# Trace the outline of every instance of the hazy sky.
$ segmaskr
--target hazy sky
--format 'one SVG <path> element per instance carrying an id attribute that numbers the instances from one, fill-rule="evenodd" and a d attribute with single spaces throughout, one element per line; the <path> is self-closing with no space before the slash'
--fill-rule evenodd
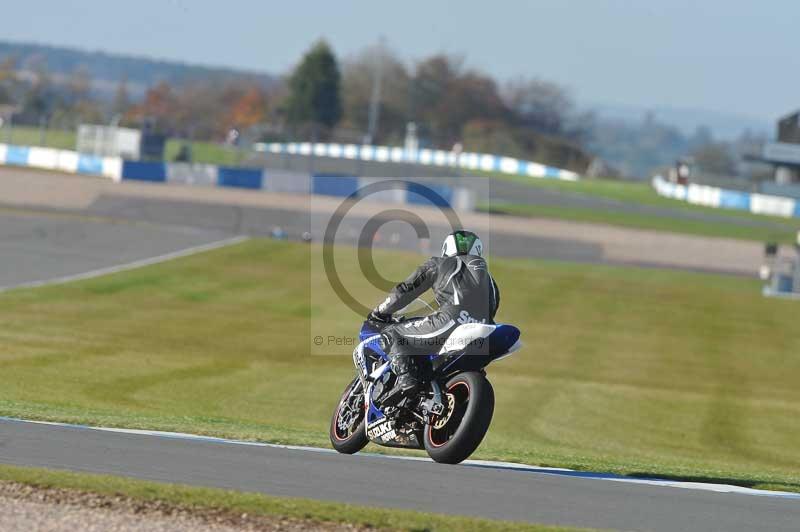
<path id="1" fill-rule="evenodd" d="M 282 73 L 289 69 L 316 38 L 325 36 L 341 56 L 352 53 L 384 36 L 391 47 L 410 61 L 434 52 L 464 53 L 469 66 L 483 69 L 501 79 L 521 75 L 545 77 L 567 85 L 580 102 L 700 108 L 771 120 L 800 106 L 800 0 L 558 0 L 428 1 L 408 0 L 400 2 L 350 1 L 141 0 L 118 2 L 103 0 L 7 0 L 2 9 L 0 39 L 46 43 Z"/>

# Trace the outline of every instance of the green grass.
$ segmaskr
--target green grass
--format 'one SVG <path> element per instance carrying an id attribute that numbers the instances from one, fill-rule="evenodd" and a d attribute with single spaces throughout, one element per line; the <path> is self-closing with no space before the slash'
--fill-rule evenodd
<path id="1" fill-rule="evenodd" d="M 698 209 L 704 211 L 719 212 L 718 209 L 696 206 L 657 195 L 648 182 L 599 179 L 582 179 L 578 181 L 564 181 L 552 179 L 546 179 L 515 175 L 510 175 L 493 172 L 483 172 L 484 175 L 532 186 L 565 192 L 581 194 L 632 203 L 637 203 L 649 205 L 674 207 L 678 205 L 685 205 L 687 209 L 692 210 Z M 740 213 L 747 216 L 757 216 L 747 213 Z"/>
<path id="2" fill-rule="evenodd" d="M 243 164 L 244 156 L 245 152 L 229 146 L 211 142 L 193 141 L 189 143 L 191 147 L 192 157 L 192 162 L 197 163 L 210 164 L 214 164 L 226 166 L 237 166 Z M 188 141 L 172 138 L 167 141 L 165 149 L 165 160 L 170 161 L 174 161 L 182 145 Z"/>
<path id="3" fill-rule="evenodd" d="M 519 204 L 492 203 L 491 205 L 479 205 L 479 210 L 495 213 L 529 217 L 551 218 L 588 223 L 598 223 L 631 228 L 705 236 L 790 244 L 794 243 L 800 227 L 800 221 L 773 220 L 773 226 L 739 225 L 722 221 L 701 221 L 650 215 L 632 212 L 594 209 L 590 208 Z"/>
<path id="4" fill-rule="evenodd" d="M 584 222 L 599 223 L 628 227 L 710 236 L 762 241 L 772 241 L 790 244 L 795 243 L 797 233 L 800 229 L 800 219 L 791 219 L 762 215 L 731 209 L 720 209 L 695 205 L 682 201 L 659 196 L 648 182 L 635 182 L 597 179 L 586 179 L 576 182 L 561 181 L 491 173 L 483 173 L 488 176 L 526 185 L 573 194 L 614 200 L 627 203 L 672 209 L 677 211 L 733 217 L 762 223 L 769 222 L 775 227 L 760 227 L 736 225 L 722 221 L 697 221 L 618 211 L 574 207 L 570 208 L 539 206 L 523 204 L 505 204 L 496 202 L 489 206 L 481 206 L 483 210 L 524 216 L 554 218 Z"/>
<path id="5" fill-rule="evenodd" d="M 173 161 L 184 143 L 189 142 L 192 148 L 193 162 L 199 163 L 235 166 L 242 163 L 243 155 L 241 151 L 226 145 L 211 142 L 197 141 L 187 141 L 175 138 L 167 139 L 164 158 L 168 161 Z M 0 128 L 0 143 L 7 143 L 25 146 L 41 146 L 59 149 L 76 150 L 76 132 L 53 129 L 46 129 L 43 136 L 39 128 L 27 126 L 14 126 L 9 140 L 9 128 Z"/>
<path id="6" fill-rule="evenodd" d="M 381 529 L 406 530 L 448 530 L 483 531 L 487 532 L 513 530 L 536 532 L 565 532 L 579 529 L 488 520 L 400 510 L 380 509 L 362 506 L 323 502 L 306 499 L 277 497 L 253 493 L 161 483 L 111 476 L 0 465 L 0 480 L 15 482 L 43 488 L 66 489 L 112 496 L 121 495 L 145 502 L 161 501 L 178 506 L 200 509 L 222 510 L 242 515 L 300 519 L 315 522 L 345 523 Z"/>
<path id="7" fill-rule="evenodd" d="M 76 133 L 72 131 L 49 129 L 42 131 L 36 127 L 15 125 L 12 129 L 6 127 L 0 128 L 0 143 L 24 146 L 41 146 L 59 149 L 75 150 L 76 145 Z"/>
<path id="8" fill-rule="evenodd" d="M 526 346 L 516 355 L 488 369 L 497 394 L 496 418 L 476 457 L 628 474 L 670 476 L 800 491 L 800 386 L 800 334 L 797 302 L 762 298 L 757 280 L 679 272 L 528 261 L 494 260 L 491 268 L 504 294 L 499 319 L 520 325 Z M 310 340 L 314 334 L 353 335 L 361 319 L 335 300 L 317 266 L 309 267 L 311 248 L 297 244 L 253 240 L 245 244 L 116 275 L 59 286 L 10 292 L 0 296 L 0 415 L 200 433 L 255 440 L 327 446 L 328 417 L 353 370 L 348 346 L 316 355 Z M 367 284 L 354 260 L 340 257 L 339 274 L 362 302 L 379 302 L 381 294 Z M 400 253 L 376 252 L 379 271 L 397 279 L 411 270 L 420 257 Z"/>

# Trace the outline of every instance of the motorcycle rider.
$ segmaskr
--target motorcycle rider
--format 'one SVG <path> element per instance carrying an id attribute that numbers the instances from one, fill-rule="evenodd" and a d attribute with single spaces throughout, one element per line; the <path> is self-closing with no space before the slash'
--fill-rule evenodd
<path id="1" fill-rule="evenodd" d="M 384 301 L 371 312 L 368 319 L 390 323 L 392 319 L 392 314 L 401 310 L 429 289 L 433 290 L 439 309 L 428 316 L 390 325 L 383 330 L 383 339 L 388 348 L 392 369 L 398 377 L 395 385 L 381 401 L 385 404 L 395 404 L 420 386 L 419 369 L 413 359 L 413 355 L 426 355 L 438 353 L 445 341 L 457 326 L 467 323 L 492 323 L 500 303 L 500 294 L 496 283 L 489 273 L 483 254 L 483 244 L 476 234 L 468 231 L 460 230 L 449 234 L 444 241 L 440 257 L 432 257 L 422 264 L 407 279 L 396 286 Z"/>

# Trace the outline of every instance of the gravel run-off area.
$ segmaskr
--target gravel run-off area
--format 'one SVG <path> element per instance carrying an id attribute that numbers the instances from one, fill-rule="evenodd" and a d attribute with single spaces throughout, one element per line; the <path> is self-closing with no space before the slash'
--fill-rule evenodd
<path id="1" fill-rule="evenodd" d="M 66 489 L 42 488 L 11 482 L 0 482 L 0 530 L 7 532 L 56 532 L 91 531 L 114 532 L 122 531 L 177 532 L 297 531 L 302 530 L 350 531 L 367 529 L 346 524 L 324 523 L 306 520 L 236 514 L 229 511 L 183 507 L 156 501 L 144 501 L 122 496 L 107 496 Z"/>

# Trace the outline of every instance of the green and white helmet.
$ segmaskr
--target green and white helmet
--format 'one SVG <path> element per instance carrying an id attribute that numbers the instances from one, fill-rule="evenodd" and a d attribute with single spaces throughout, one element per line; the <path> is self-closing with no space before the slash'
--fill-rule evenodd
<path id="1" fill-rule="evenodd" d="M 482 256 L 483 249 L 483 245 L 480 239 L 476 234 L 469 231 L 458 230 L 452 233 L 445 238 L 442 246 L 441 257 L 449 257 L 457 255 L 473 255 Z"/>

